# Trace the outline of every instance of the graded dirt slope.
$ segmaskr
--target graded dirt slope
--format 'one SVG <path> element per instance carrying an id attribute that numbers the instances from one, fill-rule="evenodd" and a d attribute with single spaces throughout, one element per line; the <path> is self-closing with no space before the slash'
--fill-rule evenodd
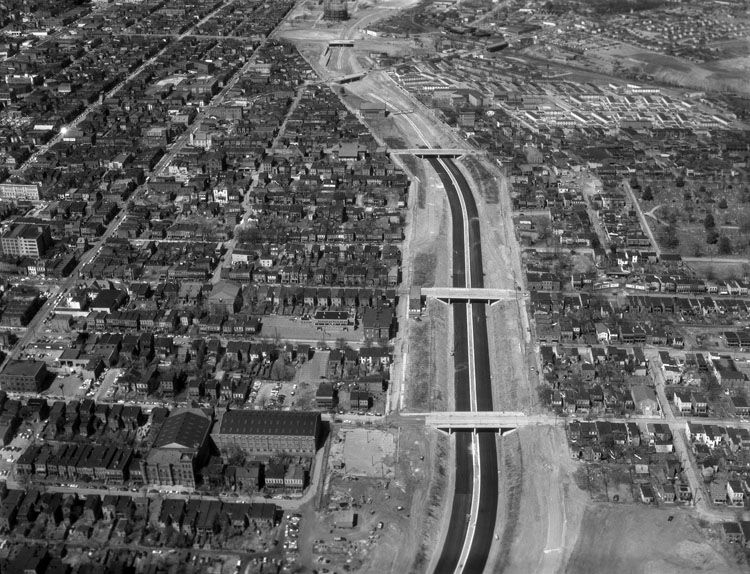
<path id="1" fill-rule="evenodd" d="M 507 574 L 553 574 L 563 570 L 571 551 L 575 547 L 582 516 L 588 501 L 588 496 L 577 487 L 573 476 L 577 463 L 571 460 L 562 427 L 525 427 L 504 437 L 499 441 L 500 495 L 496 533 L 498 541 L 488 563 L 489 571 Z"/>

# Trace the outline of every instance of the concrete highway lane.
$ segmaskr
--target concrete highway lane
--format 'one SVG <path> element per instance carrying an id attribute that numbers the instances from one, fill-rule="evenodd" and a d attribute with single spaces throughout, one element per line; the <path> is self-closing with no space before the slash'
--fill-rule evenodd
<path id="1" fill-rule="evenodd" d="M 498 467 L 495 432 L 480 432 L 478 438 L 479 462 L 479 501 L 470 549 L 465 563 L 461 571 L 466 573 L 483 572 L 485 568 L 494 537 L 498 496 Z M 486 305 L 475 303 L 470 305 L 471 311 L 471 327 L 474 332 L 474 355 L 476 411 L 493 411 L 493 403 L 486 316 Z M 460 169 L 452 160 L 443 160 L 458 184 L 466 207 L 468 220 L 470 255 L 471 259 L 470 270 L 471 287 L 484 287 L 484 278 L 478 210 L 475 200 L 467 181 Z"/>
<path id="2" fill-rule="evenodd" d="M 440 160 L 450 174 L 455 180 L 458 185 L 459 199 L 465 206 L 466 212 L 465 216 L 468 226 L 470 265 L 470 286 L 474 288 L 480 288 L 484 287 L 484 276 L 482 258 L 481 239 L 479 223 L 478 209 L 469 185 L 464 175 L 452 159 L 445 158 Z"/>
<path id="3" fill-rule="evenodd" d="M 443 546 L 440 557 L 435 569 L 435 574 L 451 574 L 456 571 L 465 541 L 470 519 L 473 493 L 473 468 L 472 439 L 471 432 L 463 431 L 455 433 L 456 460 L 455 483 L 448 535 Z"/>
<path id="4" fill-rule="evenodd" d="M 494 432 L 480 432 L 474 443 L 468 430 L 456 433 L 456 485 L 449 526 L 449 533 L 435 569 L 438 574 L 458 572 L 472 573 L 484 571 L 494 536 L 498 493 L 496 438 Z M 453 304 L 454 330 L 454 385 L 457 410 L 493 410 L 493 406 L 485 305 L 479 303 Z M 480 230 L 477 206 L 465 177 L 451 159 L 432 158 L 428 160 L 439 176 L 448 196 L 452 219 L 453 287 L 484 287 Z M 475 505 L 472 509 L 472 500 L 476 498 Z"/>
<path id="5" fill-rule="evenodd" d="M 498 498 L 498 476 L 496 438 L 495 431 L 479 431 L 478 435 L 480 462 L 480 472 L 479 481 L 480 485 L 479 502 L 475 525 L 474 534 L 466 561 L 461 571 L 467 574 L 480 573 L 484 571 L 493 540 L 495 528 Z"/>
<path id="6" fill-rule="evenodd" d="M 472 436 L 470 432 L 457 432 L 455 436 L 455 483 L 448 535 L 435 570 L 436 573 L 453 573 L 457 568 L 464 545 L 471 515 L 474 476 L 473 469 Z M 458 304 L 453 306 L 454 338 L 453 358 L 454 362 L 454 393 L 456 410 L 471 410 L 468 349 L 468 305 Z M 466 287 L 465 229 L 462 209 L 458 194 L 446 170 L 436 157 L 428 160 L 438 174 L 445 188 L 451 210 L 452 230 L 452 267 L 454 287 Z"/>

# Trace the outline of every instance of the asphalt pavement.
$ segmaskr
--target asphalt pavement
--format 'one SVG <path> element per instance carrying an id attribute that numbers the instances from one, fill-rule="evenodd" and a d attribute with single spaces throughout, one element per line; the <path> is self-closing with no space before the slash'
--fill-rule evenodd
<path id="1" fill-rule="evenodd" d="M 498 467 L 495 432 L 480 432 L 478 436 L 479 464 L 479 503 L 470 548 L 462 571 L 470 574 L 483 572 L 491 549 L 496 523 L 498 496 Z M 494 411 L 493 403 L 486 315 L 487 306 L 483 303 L 470 303 L 473 344 L 476 411 Z M 484 275 L 478 209 L 471 189 L 464 175 L 452 159 L 442 159 L 443 164 L 448 168 L 459 187 L 458 191 L 462 195 L 468 220 L 470 248 L 470 288 L 484 288 Z"/>
<path id="2" fill-rule="evenodd" d="M 435 569 L 437 573 L 461 571 L 471 573 L 483 571 L 491 548 L 495 527 L 498 493 L 496 440 L 493 432 L 480 433 L 477 439 L 479 480 L 475 482 L 471 432 L 456 432 L 456 480 L 448 535 Z M 493 411 L 486 315 L 486 305 L 479 303 L 453 304 L 454 332 L 454 377 L 455 407 L 456 411 L 471 410 L 471 379 L 469 353 L 472 353 L 476 410 Z M 453 287 L 467 287 L 480 288 L 484 286 L 484 279 L 478 210 L 470 188 L 462 173 L 451 159 L 430 158 L 429 162 L 439 175 L 448 196 L 452 220 Z M 479 489 L 476 516 L 472 516 L 471 505 L 475 483 Z M 472 534 L 465 562 L 461 564 L 462 556 L 470 526 Z M 468 341 L 469 317 L 471 321 L 473 345 L 469 350 Z M 468 271 L 465 232 L 468 224 Z"/>
<path id="3" fill-rule="evenodd" d="M 473 462 L 471 432 L 456 432 L 455 457 L 455 482 L 448 534 L 435 570 L 438 574 L 453 573 L 458 565 L 469 526 L 473 488 Z M 468 318 L 467 305 L 457 304 L 453 307 L 454 337 L 453 359 L 454 363 L 454 386 L 455 410 L 471 411 L 467 325 Z M 437 158 L 430 158 L 429 162 L 439 175 L 447 194 L 451 212 L 452 236 L 452 282 L 454 287 L 466 287 L 466 266 L 464 232 L 464 221 L 461 204 L 456 190 L 446 170 Z"/>

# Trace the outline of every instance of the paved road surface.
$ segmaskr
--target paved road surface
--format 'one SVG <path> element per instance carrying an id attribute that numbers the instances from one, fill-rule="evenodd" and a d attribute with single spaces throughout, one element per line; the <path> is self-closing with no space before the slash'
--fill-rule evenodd
<path id="1" fill-rule="evenodd" d="M 436 573 L 451 573 L 455 571 L 460 558 L 469 524 L 472 499 L 473 475 L 472 436 L 470 432 L 460 432 L 456 434 L 455 455 L 455 482 L 448 535 L 435 570 Z M 453 358 L 454 362 L 454 385 L 455 407 L 457 411 L 471 411 L 467 325 L 467 305 L 459 304 L 453 306 L 454 338 Z M 461 206 L 456 190 L 442 165 L 435 158 L 429 161 L 442 180 L 448 195 L 452 218 L 452 282 L 454 287 L 466 287 L 465 229 Z"/>
<path id="2" fill-rule="evenodd" d="M 477 437 L 479 454 L 479 481 L 478 508 L 475 520 L 474 534 L 463 571 L 469 574 L 484 571 L 492 543 L 495 529 L 498 498 L 498 467 L 496 443 L 496 436 L 494 432 L 480 432 Z M 475 408 L 479 411 L 492 411 L 493 407 L 486 313 L 486 304 L 474 303 L 470 305 L 472 319 L 475 384 Z M 471 266 L 470 276 L 471 282 L 469 286 L 476 288 L 484 288 L 484 278 L 478 210 L 473 194 L 463 174 L 452 159 L 440 160 L 448 169 L 457 183 L 464 202 L 469 228 Z"/>
<path id="3" fill-rule="evenodd" d="M 498 494 L 496 441 L 494 432 L 479 433 L 475 436 L 468 432 L 457 432 L 456 437 L 456 477 L 454 497 L 447 539 L 436 567 L 436 572 L 480 572 L 484 570 L 494 534 Z M 455 367 L 454 386 L 457 411 L 493 410 L 485 304 L 453 304 L 454 322 L 454 359 Z M 478 211 L 469 186 L 457 166 L 450 160 L 435 158 L 428 160 L 438 174 L 447 192 L 452 215 L 453 247 L 453 287 L 484 287 Z M 472 507 L 473 498 L 477 503 Z M 478 469 L 478 477 L 473 474 Z"/>

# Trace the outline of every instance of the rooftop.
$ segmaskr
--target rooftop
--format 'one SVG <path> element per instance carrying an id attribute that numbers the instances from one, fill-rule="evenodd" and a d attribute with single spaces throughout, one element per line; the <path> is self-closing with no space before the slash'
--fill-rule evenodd
<path id="1" fill-rule="evenodd" d="M 227 411 L 223 416 L 220 422 L 219 429 L 219 434 L 278 435 L 314 436 L 320 420 L 320 414 L 316 412 L 302 411 Z"/>
<path id="2" fill-rule="evenodd" d="M 45 363 L 38 361 L 14 361 L 9 363 L 2 372 L 3 375 L 18 376 L 35 376 L 45 368 Z"/>
<path id="3" fill-rule="evenodd" d="M 203 444 L 210 430 L 212 423 L 211 419 L 198 409 L 182 410 L 182 411 L 167 418 L 154 444 L 154 448 L 197 449 Z"/>

